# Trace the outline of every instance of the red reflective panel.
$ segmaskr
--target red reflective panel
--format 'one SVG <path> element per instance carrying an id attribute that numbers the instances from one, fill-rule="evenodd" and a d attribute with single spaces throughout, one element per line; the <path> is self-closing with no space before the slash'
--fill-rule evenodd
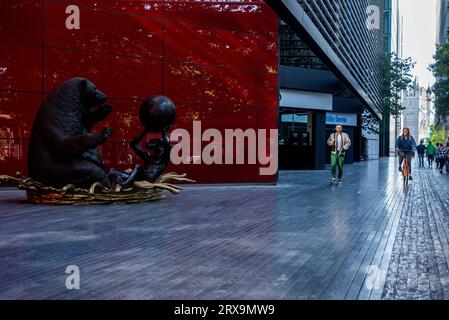
<path id="1" fill-rule="evenodd" d="M 40 92 L 42 88 L 42 49 L 36 46 L 7 43 L 0 43 L 0 89 L 23 90 Z"/>
<path id="2" fill-rule="evenodd" d="M 18 172 L 26 176 L 28 175 L 27 159 L 28 149 L 28 139 L 0 139 L 0 170 L 1 174 L 13 176 Z"/>
<path id="3" fill-rule="evenodd" d="M 141 104 L 142 100 L 130 100 L 109 98 L 106 103 L 112 104 L 113 108 L 111 114 L 104 120 L 96 125 L 93 129 L 93 131 L 98 131 L 107 126 L 113 127 L 113 133 L 109 140 L 125 141 L 129 142 L 144 129 L 143 128 L 139 119 L 139 108 Z"/>
<path id="4" fill-rule="evenodd" d="M 259 118 L 258 128 L 263 129 L 277 129 L 278 127 L 278 111 L 277 107 L 274 107 L 270 108 L 259 108 L 258 112 Z"/>
<path id="5" fill-rule="evenodd" d="M 201 122 L 201 130 L 203 131 L 209 128 L 214 128 L 219 130 L 224 135 L 226 129 L 242 129 L 244 130 L 257 128 L 259 108 L 232 106 L 222 106 L 204 105 L 204 106 L 185 104 L 177 104 L 177 111 L 176 122 L 173 129 L 184 129 L 191 133 L 192 133 L 193 123 L 197 121 Z"/>
<path id="6" fill-rule="evenodd" d="M 257 118 L 258 108 L 244 107 L 234 106 L 236 107 L 226 106 L 203 106 L 201 109 L 201 122 L 203 130 L 210 128 L 217 128 L 224 134 L 225 129 L 253 129 L 257 128 Z"/>
<path id="7" fill-rule="evenodd" d="M 193 147 L 199 144 L 201 154 L 209 142 L 201 140 L 203 132 L 211 127 L 219 130 L 222 137 L 222 141 L 214 141 L 214 144 L 220 147 L 223 155 L 221 164 L 206 165 L 203 158 L 202 164 L 184 164 L 170 167 L 170 170 L 174 170 L 178 172 L 187 172 L 189 177 L 205 183 L 211 182 L 218 183 L 268 182 L 273 182 L 274 178 L 270 177 L 259 179 L 259 165 L 248 164 L 248 152 L 253 153 L 257 157 L 257 149 L 258 141 L 249 141 L 245 139 L 244 144 L 230 145 L 234 159 L 234 164 L 225 164 L 226 134 L 226 129 L 230 129 L 235 133 L 237 129 L 241 129 L 247 133 L 251 133 L 247 129 L 253 129 L 257 139 L 258 120 L 260 108 L 240 107 L 204 106 L 192 108 L 187 105 L 178 105 L 179 115 L 176 128 L 182 128 L 187 130 L 190 135 L 190 160 L 194 156 L 193 151 Z M 193 121 L 201 121 L 201 127 L 200 136 L 196 137 L 193 133 Z M 236 159 L 237 146 L 245 157 L 245 164 L 236 164 Z M 270 110 L 265 110 L 273 116 L 271 122 L 275 121 L 274 113 Z M 267 120 L 267 124 L 275 126 Z M 269 152 L 269 146 L 266 151 Z"/>
<path id="8" fill-rule="evenodd" d="M 82 15 L 80 29 L 67 29 L 65 23 L 67 16 L 65 12 L 66 3 L 52 2 L 48 2 L 45 8 L 45 39 L 46 45 L 67 48 L 108 53 L 147 58 L 162 59 L 162 20 L 150 19 L 146 17 L 135 15 L 131 15 L 82 7 L 81 15 Z"/>
<path id="9" fill-rule="evenodd" d="M 26 173 L 26 146 L 34 115 L 41 102 L 42 82 L 46 94 L 66 79 L 76 76 L 89 78 L 110 97 L 108 101 L 114 106 L 112 114 L 93 129 L 99 130 L 106 126 L 113 126 L 114 134 L 100 149 L 107 167 L 126 169 L 140 162 L 129 147 L 129 141 L 142 130 L 137 113 L 142 100 L 150 95 L 163 93 L 172 98 L 177 106 L 177 120 L 174 128 L 183 128 L 191 132 L 193 121 L 201 121 L 203 131 L 209 128 L 218 128 L 223 134 L 225 129 L 277 128 L 277 38 L 278 18 L 262 0 L 203 1 L 173 0 L 160 1 L 142 0 L 135 1 L 117 0 L 45 0 L 45 49 L 41 49 L 42 33 L 43 1 L 31 0 L 15 1 L 5 0 L 0 2 L 0 40 L 13 41 L 0 43 L 0 88 L 14 91 L 0 91 L 0 119 L 2 139 L 0 161 L 0 172 L 11 174 L 18 170 Z M 259 176 L 259 165 L 172 165 L 168 170 L 184 172 L 199 182 L 227 183 L 274 182 L 275 176 Z M 64 13 L 69 5 L 78 5 L 80 10 L 80 30 L 68 30 L 65 25 L 69 13 Z M 13 90 L 33 91 L 37 94 L 19 93 Z M 44 63 L 44 79 L 41 71 Z M 165 21 L 162 27 L 163 12 Z M 161 60 L 165 62 L 164 71 Z"/>
<path id="10" fill-rule="evenodd" d="M 17 42 L 22 42 L 36 44 L 42 44 L 42 0 L 0 0 L 0 40 L 7 40 Z"/>
<path id="11" fill-rule="evenodd" d="M 279 96 L 278 93 L 278 77 L 277 73 L 261 73 L 259 79 L 259 91 L 260 107 L 269 107 L 277 110 Z"/>
<path id="12" fill-rule="evenodd" d="M 12 91 L 0 91 L 0 126 L 3 130 L 2 134 L 6 131 L 12 133 L 8 138 L 20 139 L 29 138 L 31 131 L 34 118 L 41 104 L 41 94 L 35 93 L 27 93 Z M 2 135 L 2 138 L 6 136 Z"/>
<path id="13" fill-rule="evenodd" d="M 14 176 L 17 171 L 27 175 L 27 157 L 28 139 L 30 135 L 35 115 L 41 103 L 41 94 L 28 93 L 9 91 L 0 91 L 0 173 Z"/>
<path id="14" fill-rule="evenodd" d="M 260 7 L 260 1 L 252 1 L 248 0 L 236 1 L 194 1 L 172 0 L 165 1 L 166 19 L 186 22 L 202 26 L 206 26 L 219 27 L 224 29 L 239 30 L 247 32 L 257 32 L 259 19 Z"/>
<path id="15" fill-rule="evenodd" d="M 143 98 L 161 92 L 161 80 L 162 66 L 160 62 L 149 60 L 119 56 L 94 54 L 47 48 L 45 55 L 45 89 L 47 92 L 52 90 L 62 82 L 72 77 L 79 76 L 87 78 L 96 84 L 99 89 L 103 91 L 106 95 L 113 97 L 136 98 Z"/>
<path id="16" fill-rule="evenodd" d="M 255 72 L 232 69 L 220 68 L 205 66 L 201 66 L 190 64 L 167 64 L 165 71 L 165 93 L 175 101 L 204 104 L 239 106 L 257 106 L 257 73 Z"/>
<path id="17" fill-rule="evenodd" d="M 251 183 L 258 182 L 259 176 L 258 165 L 204 165 L 206 164 L 198 165 L 188 165 L 182 164 L 177 166 L 171 165 L 167 168 L 167 172 L 187 173 L 188 178 L 195 180 L 200 183 Z"/>
<path id="18" fill-rule="evenodd" d="M 184 129 L 191 133 L 192 133 L 192 125 L 194 121 L 201 121 L 201 117 L 202 111 L 200 106 L 194 104 L 176 103 L 175 101 L 176 109 L 176 121 L 173 130 L 179 128 Z"/>
<path id="19" fill-rule="evenodd" d="M 279 24 L 279 18 L 276 12 L 274 12 L 272 8 L 264 1 L 261 1 L 260 9 L 261 13 L 260 18 L 260 30 L 258 30 L 262 33 L 271 33 L 275 32 L 275 33 L 277 37 L 277 31 Z"/>
<path id="20" fill-rule="evenodd" d="M 192 24 L 167 22 L 165 25 L 165 50 L 167 60 L 176 61 L 185 61 L 197 64 L 206 64 L 218 66 L 225 66 L 229 68 L 238 68 L 253 69 L 257 68 L 257 39 L 255 34 L 247 33 L 236 31 L 197 26 Z"/>
<path id="21" fill-rule="evenodd" d="M 118 12 L 144 16 L 156 18 L 162 18 L 162 9 L 163 5 L 161 0 L 61 0 L 46 0 L 46 3 L 63 2 L 64 6 L 66 7 L 70 5 L 76 5 L 79 7 L 81 15 L 85 14 L 84 13 L 84 8 L 88 8 L 95 9 L 112 12 Z"/>
<path id="22" fill-rule="evenodd" d="M 278 160 L 277 162 L 272 159 L 268 164 L 264 165 L 260 165 L 260 169 L 264 168 L 270 172 L 275 172 L 271 175 L 268 175 L 268 172 L 265 172 L 258 170 L 258 174 L 256 180 L 257 182 L 264 183 L 272 183 L 276 182 L 278 169 Z M 271 148 L 272 141 L 270 141 L 270 131 L 267 131 L 267 139 L 264 141 L 258 141 L 259 148 L 265 148 L 266 153 L 265 154 L 267 158 L 272 157 L 278 159 L 279 152 L 278 151 L 278 144 L 275 144 L 274 148 Z M 265 143 L 265 146 L 259 146 L 264 143 Z"/>
<path id="23" fill-rule="evenodd" d="M 260 71 L 264 73 L 277 74 L 278 64 L 278 45 L 277 34 L 273 33 L 269 33 L 267 34 L 263 34 L 259 35 L 259 49 L 258 51 L 260 67 Z"/>

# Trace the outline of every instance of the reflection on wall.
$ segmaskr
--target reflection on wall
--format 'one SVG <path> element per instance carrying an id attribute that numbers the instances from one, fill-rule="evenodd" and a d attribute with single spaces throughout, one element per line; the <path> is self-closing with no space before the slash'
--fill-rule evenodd
<path id="1" fill-rule="evenodd" d="M 81 0 L 2 0 L 0 4 L 0 173 L 14 174 L 18 170 L 26 174 L 26 157 L 27 143 L 34 116 L 44 97 L 61 82 L 74 76 L 82 76 L 90 79 L 109 96 L 109 100 L 114 106 L 113 114 L 99 126 L 111 125 L 115 130 L 113 136 L 101 149 L 106 165 L 125 169 L 133 165 L 136 160 L 128 145 L 139 126 L 137 110 L 143 98 L 153 94 L 163 94 L 171 97 L 177 106 L 178 114 L 177 126 L 191 131 L 192 121 L 201 120 L 203 128 L 276 128 L 277 96 L 277 54 L 278 18 L 263 0 L 220 1 L 166 0 L 103 1 Z M 275 177 L 260 177 L 256 165 L 212 167 L 199 165 L 168 168 L 187 173 L 198 182 L 273 182 Z M 79 30 L 66 28 L 67 5 L 79 5 L 81 17 Z"/>

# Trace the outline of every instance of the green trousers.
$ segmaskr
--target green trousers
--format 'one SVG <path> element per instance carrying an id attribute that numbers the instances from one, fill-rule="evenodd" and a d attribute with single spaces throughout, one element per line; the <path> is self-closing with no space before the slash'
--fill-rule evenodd
<path id="1" fill-rule="evenodd" d="M 339 155 L 332 153 L 331 154 L 331 168 L 332 178 L 336 178 L 337 169 L 337 165 L 339 170 L 338 174 L 338 178 L 341 179 L 343 175 L 343 168 L 345 159 L 345 155 Z"/>

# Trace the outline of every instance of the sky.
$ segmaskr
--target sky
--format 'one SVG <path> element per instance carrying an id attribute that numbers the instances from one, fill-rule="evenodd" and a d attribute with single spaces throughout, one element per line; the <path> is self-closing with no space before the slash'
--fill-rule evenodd
<path id="1" fill-rule="evenodd" d="M 403 58 L 411 57 L 416 63 L 413 74 L 419 77 L 420 86 L 426 87 L 433 84 L 435 80 L 432 74 L 427 68 L 429 64 L 433 63 L 433 56 L 435 52 L 436 38 L 437 6 L 437 0 L 399 0 L 400 13 L 403 17 L 404 24 L 403 29 Z"/>

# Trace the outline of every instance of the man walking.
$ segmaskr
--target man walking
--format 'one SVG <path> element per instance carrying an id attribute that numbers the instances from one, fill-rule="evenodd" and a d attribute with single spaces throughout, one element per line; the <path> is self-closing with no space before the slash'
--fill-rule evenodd
<path id="1" fill-rule="evenodd" d="M 330 147 L 332 148 L 331 153 L 331 165 L 332 183 L 336 184 L 337 172 L 337 165 L 338 167 L 338 183 L 342 183 L 343 172 L 343 168 L 345 159 L 345 152 L 349 149 L 351 145 L 351 141 L 348 134 L 344 132 L 341 125 L 337 125 L 335 132 L 331 134 L 327 142 Z"/>
<path id="2" fill-rule="evenodd" d="M 426 150 L 426 146 L 424 144 L 424 140 L 421 140 L 419 145 L 416 147 L 418 155 L 419 161 L 419 167 L 424 167 L 424 158 Z"/>
<path id="3" fill-rule="evenodd" d="M 434 144 L 430 141 L 429 142 L 427 146 L 426 151 L 428 162 L 429 168 L 433 168 L 433 164 L 435 157 L 435 155 L 437 151 L 437 149 Z"/>

